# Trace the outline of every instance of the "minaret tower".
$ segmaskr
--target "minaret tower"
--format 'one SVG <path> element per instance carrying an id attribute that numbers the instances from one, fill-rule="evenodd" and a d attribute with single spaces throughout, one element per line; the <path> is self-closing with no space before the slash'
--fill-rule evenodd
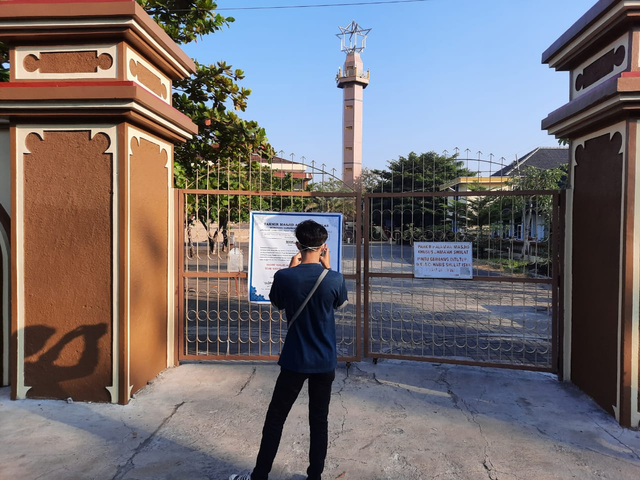
<path id="1" fill-rule="evenodd" d="M 340 33 L 336 35 L 341 38 L 341 50 L 347 54 L 343 69 L 339 69 L 336 79 L 338 88 L 343 89 L 343 180 L 346 185 L 352 186 L 360 179 L 362 167 L 362 131 L 363 109 L 363 90 L 369 85 L 369 71 L 364 72 L 360 53 L 365 49 L 367 36 L 371 29 L 363 29 L 354 20 L 346 27 L 340 27 Z"/>

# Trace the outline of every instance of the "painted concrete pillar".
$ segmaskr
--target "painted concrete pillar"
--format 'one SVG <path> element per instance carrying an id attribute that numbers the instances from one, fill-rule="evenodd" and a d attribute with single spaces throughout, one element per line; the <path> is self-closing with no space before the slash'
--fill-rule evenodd
<path id="1" fill-rule="evenodd" d="M 9 386 L 9 349 L 10 327 L 10 269 L 11 265 L 10 248 L 10 224 L 11 198 L 11 172 L 9 132 L 9 125 L 7 121 L 0 120 L 0 386 Z"/>
<path id="2" fill-rule="evenodd" d="M 542 127 L 557 137 L 570 140 L 570 166 L 566 213 L 564 345 L 564 375 L 591 396 L 624 426 L 638 427 L 640 422 L 639 370 L 640 342 L 640 145 L 638 138 L 640 119 L 640 4 L 627 0 L 601 0 L 556 41 L 543 55 L 542 61 L 558 71 L 569 71 L 570 89 L 569 102 L 553 112 L 542 122 Z"/>
<path id="3" fill-rule="evenodd" d="M 337 79 L 337 86 L 343 90 L 343 180 L 346 185 L 352 186 L 360 179 L 362 168 L 363 100 L 363 90 L 369 85 L 369 71 L 365 72 L 359 53 L 352 52 L 347 54 L 343 69 L 339 73 Z"/>
<path id="4" fill-rule="evenodd" d="M 8 143 L 0 135 L 0 174 L 4 167 L 3 155 L 9 155 L 11 174 L 11 193 L 8 200 L 11 210 L 11 382 L 13 398 L 71 398 L 75 400 L 128 403 L 130 396 L 174 361 L 174 235 L 172 183 L 173 144 L 190 138 L 198 129 L 190 120 L 172 107 L 172 82 L 194 72 L 194 64 L 134 0 L 58 1 L 8 0 L 0 8 L 0 40 L 10 45 L 11 81 L 0 85 L 0 118 L 9 122 Z"/>

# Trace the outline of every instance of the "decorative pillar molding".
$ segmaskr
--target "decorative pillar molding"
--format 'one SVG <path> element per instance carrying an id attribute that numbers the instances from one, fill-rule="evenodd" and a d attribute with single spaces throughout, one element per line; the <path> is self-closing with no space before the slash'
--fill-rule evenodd
<path id="1" fill-rule="evenodd" d="M 10 253 L 11 221 L 9 213 L 11 209 L 11 168 L 9 126 L 8 122 L 0 120 L 0 386 L 9 386 L 9 350 L 10 328 L 10 285 L 11 257 Z"/>
<path id="2" fill-rule="evenodd" d="M 52 398 L 127 403 L 131 395 L 173 362 L 173 296 L 173 238 L 172 225 L 173 143 L 187 141 L 198 129 L 190 120 L 171 106 L 172 82 L 195 72 L 195 65 L 134 0 L 60 1 L 7 0 L 0 11 L 0 40 L 9 45 L 11 64 L 10 82 L 0 85 L 0 121 L 9 122 L 7 142 L 0 142 L 0 154 L 10 159 L 12 182 L 10 201 L 11 233 L 11 372 L 12 398 Z"/>
<path id="3" fill-rule="evenodd" d="M 564 364 L 565 376 L 591 396 L 624 426 L 637 428 L 640 424 L 640 168 L 640 144 L 638 140 L 640 117 L 640 3 L 629 0 L 600 0 L 544 53 L 541 60 L 556 70 L 570 72 L 569 102 L 548 115 L 541 127 L 557 137 L 569 140 L 571 156 L 567 197 L 565 261 Z"/>

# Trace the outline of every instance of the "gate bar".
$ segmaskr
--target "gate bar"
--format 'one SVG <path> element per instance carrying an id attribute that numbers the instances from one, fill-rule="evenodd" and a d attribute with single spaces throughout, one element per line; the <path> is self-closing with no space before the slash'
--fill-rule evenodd
<path id="1" fill-rule="evenodd" d="M 182 358 L 181 351 L 183 346 L 181 341 L 184 335 L 184 319 L 186 314 L 185 309 L 186 295 L 184 292 L 184 276 L 183 274 L 185 269 L 184 246 L 185 205 L 185 196 L 182 190 L 178 190 L 178 200 L 176 204 L 179 212 L 176 216 L 178 236 L 180 235 L 179 241 L 176 243 L 176 247 L 179 249 L 177 267 L 180 273 L 177 284 L 178 294 L 178 329 L 176 339 L 176 346 L 178 361 Z M 185 352 L 186 354 L 186 345 L 185 347 Z"/>
<path id="2" fill-rule="evenodd" d="M 555 369 L 552 367 L 541 367 L 529 365 L 512 364 L 504 363 L 467 360 L 449 357 L 409 356 L 404 355 L 400 357 L 397 355 L 381 353 L 374 353 L 369 356 L 372 358 L 382 358 L 396 360 L 405 360 L 423 362 L 451 364 L 475 366 L 494 368 L 517 370 L 533 371 L 542 372 L 555 373 Z"/>
<path id="3" fill-rule="evenodd" d="M 364 316 L 364 356 L 369 358 L 369 287 L 370 289 L 369 280 L 370 276 L 369 267 L 369 247 L 370 249 L 369 241 L 370 233 L 369 229 L 370 223 L 370 199 L 367 193 L 365 194 L 364 203 L 364 224 L 362 229 L 364 236 L 364 300 L 363 304 Z"/>
<path id="4" fill-rule="evenodd" d="M 540 278 L 536 279 L 532 278 L 508 277 L 502 277 L 480 276 L 475 275 L 469 279 L 459 280 L 466 282 L 470 281 L 481 282 L 497 282 L 520 283 L 553 284 L 553 278 Z M 400 278 L 413 279 L 415 274 L 409 273 L 384 273 L 372 272 L 368 274 L 370 278 Z M 447 279 L 450 280 L 457 280 L 455 279 Z"/>
<path id="5" fill-rule="evenodd" d="M 187 195 L 211 195 L 244 196 L 259 196 L 290 197 L 336 197 L 353 198 L 355 197 L 354 192 L 316 192 L 294 191 L 271 191 L 249 190 L 217 190 L 195 189 L 181 189 L 179 191 Z"/>
<path id="6" fill-rule="evenodd" d="M 559 210 L 559 195 L 554 193 L 553 200 L 553 209 L 552 230 L 554 238 L 552 242 L 553 253 L 552 258 L 552 278 L 553 282 L 552 291 L 552 369 L 557 372 L 558 366 L 558 314 L 559 266 L 559 245 L 558 238 L 559 228 L 558 224 Z"/>
<path id="7" fill-rule="evenodd" d="M 362 325 L 361 320 L 363 305 L 361 302 L 362 288 L 361 274 L 362 254 L 361 248 L 363 232 L 362 199 L 361 191 L 357 191 L 355 200 L 356 202 L 356 233 L 355 237 L 356 243 L 356 270 L 355 274 L 356 286 L 356 344 L 355 361 L 360 362 L 362 358 Z M 345 278 L 351 278 L 351 275 L 345 275 Z"/>
<path id="8" fill-rule="evenodd" d="M 174 212 L 177 208 L 177 213 L 174 217 L 175 224 L 174 233 L 175 238 L 174 247 L 174 257 L 175 261 L 173 275 L 174 273 L 174 322 L 173 329 L 174 333 L 173 352 L 173 366 L 179 365 L 179 352 L 180 338 L 179 325 L 182 323 L 180 313 L 180 308 L 181 298 L 180 291 L 182 278 L 181 274 L 183 270 L 180 264 L 181 252 L 183 248 L 183 240 L 184 232 L 181 226 L 181 215 L 180 200 L 182 196 L 180 190 L 174 189 L 174 199 L 173 204 Z"/>
<path id="9" fill-rule="evenodd" d="M 375 198 L 388 198 L 435 197 L 459 197 L 474 196 L 478 197 L 483 196 L 503 196 L 507 197 L 512 196 L 550 196 L 559 193 L 555 190 L 519 190 L 513 191 L 490 190 L 486 191 L 454 191 L 432 192 L 404 192 L 388 193 L 366 193 L 364 197 Z"/>

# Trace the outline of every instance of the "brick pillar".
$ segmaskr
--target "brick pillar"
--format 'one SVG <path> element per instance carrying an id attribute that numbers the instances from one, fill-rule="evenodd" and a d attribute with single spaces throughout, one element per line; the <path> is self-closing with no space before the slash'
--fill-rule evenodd
<path id="1" fill-rule="evenodd" d="M 621 0 L 602 0 L 584 15 L 543 54 L 542 62 L 557 70 L 570 72 L 569 102 L 553 112 L 542 122 L 542 127 L 557 137 L 570 140 L 570 164 L 566 227 L 565 265 L 564 362 L 565 377 L 589 394 L 624 426 L 638 427 L 640 420 L 640 398 L 638 392 L 640 343 L 640 172 L 638 163 L 640 156 L 638 137 L 640 118 L 640 9 L 636 2 Z"/>
<path id="2" fill-rule="evenodd" d="M 5 1 L 0 12 L 0 40 L 10 45 L 11 71 L 9 83 L 0 84 L 0 118 L 8 120 L 12 182 L 11 197 L 11 359 L 12 398 L 72 398 L 76 400 L 127 403 L 132 394 L 174 361 L 173 315 L 174 307 L 174 266 L 172 185 L 173 144 L 190 138 L 198 128 L 171 105 L 172 82 L 193 73 L 194 64 L 133 0 L 77 1 Z"/>

